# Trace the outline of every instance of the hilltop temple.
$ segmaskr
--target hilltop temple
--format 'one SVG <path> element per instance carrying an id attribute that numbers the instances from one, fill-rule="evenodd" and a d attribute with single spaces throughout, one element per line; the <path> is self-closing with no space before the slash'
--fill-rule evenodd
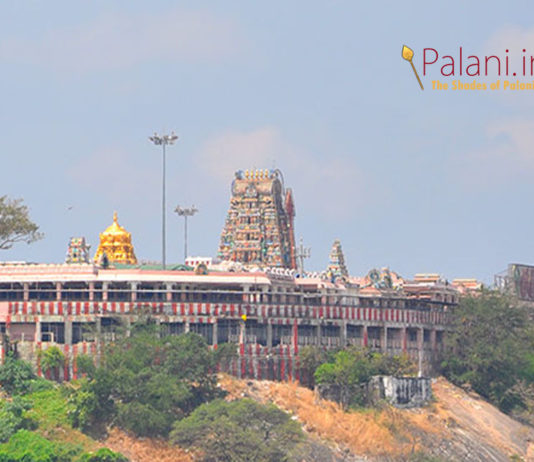
<path id="1" fill-rule="evenodd" d="M 255 170 L 237 171 L 232 186 L 232 195 L 225 225 L 221 237 L 218 255 L 220 259 L 265 267 L 296 268 L 294 229 L 293 223 L 295 212 L 291 189 L 285 189 L 281 172 L 277 170 L 266 170 Z"/>
<path id="2" fill-rule="evenodd" d="M 18 351 L 23 358 L 32 362 L 41 375 L 40 353 L 53 345 L 60 347 L 65 358 L 60 377 L 64 380 L 79 377 L 78 356 L 86 353 L 99 360 L 106 343 L 115 340 L 117 333 L 127 332 L 136 321 L 152 317 L 165 336 L 191 332 L 201 335 L 211 347 L 234 343 L 236 356 L 221 365 L 221 371 L 238 376 L 258 379 L 299 380 L 299 349 L 308 345 L 323 349 L 337 349 L 353 346 L 395 355 L 406 354 L 427 370 L 440 363 L 451 310 L 458 302 L 459 290 L 436 275 L 421 274 L 412 281 L 403 279 L 389 269 L 373 270 L 364 278 L 350 277 L 340 241 L 336 240 L 332 247 L 328 269 L 320 273 L 296 273 L 293 223 L 295 212 L 291 190 L 285 188 L 280 170 L 255 170 L 236 173 L 226 223 L 220 240 L 219 255 L 224 262 L 212 266 L 209 259 L 192 259 L 195 272 L 188 267 L 165 270 L 137 264 L 131 234 L 119 225 L 116 212 L 112 224 L 101 234 L 93 265 L 89 263 L 89 247 L 84 238 L 71 238 L 65 264 L 47 264 L 0 262 L 0 365 L 10 350 Z"/>
<path id="3" fill-rule="evenodd" d="M 100 263 L 107 259 L 107 263 L 132 264 L 137 264 L 137 260 L 131 240 L 131 234 L 118 224 L 117 212 L 114 211 L 113 222 L 103 233 L 100 233 L 100 242 L 94 258 L 95 263 Z"/>

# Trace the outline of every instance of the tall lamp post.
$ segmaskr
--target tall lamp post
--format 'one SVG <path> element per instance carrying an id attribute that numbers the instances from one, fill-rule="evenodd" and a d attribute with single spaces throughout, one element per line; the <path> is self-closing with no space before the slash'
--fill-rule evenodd
<path id="1" fill-rule="evenodd" d="M 165 134 L 159 135 L 156 133 L 148 139 L 156 145 L 161 145 L 163 157 L 162 158 L 162 269 L 166 269 L 166 200 L 165 202 L 166 194 L 166 146 L 174 144 L 178 137 L 173 131 L 170 135 Z"/>
<path id="2" fill-rule="evenodd" d="M 311 248 L 307 247 L 304 247 L 302 238 L 301 236 L 299 245 L 296 250 L 296 257 L 298 264 L 298 270 L 301 277 L 304 277 L 304 260 L 305 258 L 309 258 L 311 255 Z"/>
<path id="3" fill-rule="evenodd" d="M 175 210 L 175 211 L 179 216 L 184 217 L 184 265 L 187 257 L 187 223 L 188 217 L 192 216 L 199 211 L 193 206 L 188 208 L 182 207 L 178 205 Z"/>

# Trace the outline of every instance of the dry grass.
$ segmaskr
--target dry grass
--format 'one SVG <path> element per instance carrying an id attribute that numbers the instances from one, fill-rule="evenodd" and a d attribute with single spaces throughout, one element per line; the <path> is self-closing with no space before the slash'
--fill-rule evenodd
<path id="1" fill-rule="evenodd" d="M 103 443 L 104 446 L 121 453 L 127 457 L 132 462 L 192 462 L 193 458 L 181 448 L 171 445 L 165 441 L 156 439 L 144 438 L 135 438 L 118 429 L 115 428 L 110 431 L 108 438 Z"/>
<path id="2" fill-rule="evenodd" d="M 262 402 L 271 402 L 298 417 L 306 431 L 329 441 L 341 447 L 347 447 L 355 454 L 373 456 L 387 455 L 392 456 L 400 456 L 405 455 L 417 448 L 406 427 L 406 420 L 399 411 L 390 408 L 380 411 L 361 411 L 345 412 L 335 403 L 318 398 L 313 391 L 300 386 L 296 383 L 281 383 L 265 381 L 241 381 L 226 375 L 221 375 L 220 384 L 229 394 L 229 400 L 247 396 Z"/>
<path id="3" fill-rule="evenodd" d="M 220 375 L 220 384 L 229 394 L 228 399 L 250 397 L 261 402 L 271 402 L 298 417 L 305 430 L 342 448 L 348 448 L 352 453 L 372 458 L 379 456 L 396 459 L 402 459 L 414 451 L 428 451 L 437 441 L 454 440 L 459 435 L 465 435 L 484 446 L 496 448 L 506 457 L 517 453 L 527 460 L 534 460 L 534 431 L 507 416 L 474 394 L 469 394 L 439 377 L 433 384 L 433 393 L 437 401 L 423 408 L 407 410 L 396 409 L 389 406 L 374 410 L 345 412 L 335 403 L 317 398 L 314 392 L 295 383 L 280 383 L 264 381 L 244 381 L 225 375 Z"/>

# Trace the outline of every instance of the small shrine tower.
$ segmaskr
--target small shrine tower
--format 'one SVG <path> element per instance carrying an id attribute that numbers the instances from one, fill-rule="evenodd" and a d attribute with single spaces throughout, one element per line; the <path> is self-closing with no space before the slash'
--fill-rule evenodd
<path id="1" fill-rule="evenodd" d="M 327 273 L 331 276 L 332 279 L 343 278 L 347 278 L 349 275 L 345 262 L 344 256 L 340 240 L 336 239 L 333 244 L 330 254 L 330 261 L 327 269 Z"/>
<path id="2" fill-rule="evenodd" d="M 273 267 L 296 268 L 293 220 L 295 213 L 291 190 L 284 188 L 282 173 L 278 170 L 266 170 L 255 170 L 237 171 L 232 186 L 232 195 L 225 225 L 221 237 L 218 255 L 220 259 L 265 267 Z"/>
<path id="3" fill-rule="evenodd" d="M 94 260 L 97 264 L 105 257 L 109 263 L 136 264 L 137 260 L 135 255 L 133 246 L 131 242 L 131 234 L 118 224 L 117 212 L 114 212 L 113 221 L 112 225 L 107 228 L 103 233 L 100 233 L 100 243 L 95 255 Z"/>
<path id="4" fill-rule="evenodd" d="M 70 264 L 86 264 L 90 262 L 90 255 L 89 257 L 90 246 L 86 242 L 85 237 L 72 237 L 70 240 L 65 261 L 65 263 Z"/>

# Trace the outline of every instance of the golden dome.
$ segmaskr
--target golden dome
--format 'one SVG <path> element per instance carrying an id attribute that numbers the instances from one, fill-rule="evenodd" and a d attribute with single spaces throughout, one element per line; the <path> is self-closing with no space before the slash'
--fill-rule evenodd
<path id="1" fill-rule="evenodd" d="M 109 263 L 137 264 L 133 246 L 131 242 L 131 234 L 118 224 L 117 212 L 114 212 L 113 223 L 102 233 L 100 233 L 100 243 L 94 258 L 95 263 L 99 263 L 105 254 Z"/>
<path id="2" fill-rule="evenodd" d="M 102 236 L 123 236 L 128 237 L 126 236 L 131 236 L 123 227 L 118 224 L 118 221 L 117 212 L 114 212 L 113 218 L 113 222 L 104 232 L 99 235 Z"/>

